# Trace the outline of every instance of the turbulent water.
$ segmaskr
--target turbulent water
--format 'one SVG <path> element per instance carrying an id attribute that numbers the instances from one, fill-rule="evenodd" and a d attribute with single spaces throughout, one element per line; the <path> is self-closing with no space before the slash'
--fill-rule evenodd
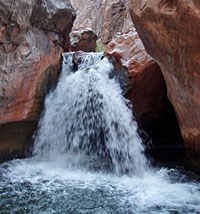
<path id="1" fill-rule="evenodd" d="M 61 165 L 55 162 L 42 162 L 31 159 L 25 160 L 18 160 L 0 165 L 0 214 L 13 213 L 29 213 L 33 214 L 38 213 L 52 213 L 61 214 L 65 213 L 76 214 L 130 214 L 151 213 L 155 214 L 166 213 L 199 213 L 200 207 L 200 189 L 199 180 L 194 175 L 188 174 L 179 170 L 171 169 L 159 169 L 146 173 L 142 176 L 115 176 L 111 173 L 100 172 L 96 172 L 84 169 L 69 168 L 64 165 Z"/>
<path id="2" fill-rule="evenodd" d="M 133 173 L 138 174 L 144 172 L 146 165 L 146 160 L 143 153 L 143 147 L 140 139 L 137 134 L 137 125 L 133 119 L 132 112 L 126 99 L 122 96 L 122 92 L 118 81 L 110 77 L 112 76 L 113 66 L 101 53 L 90 53 L 78 56 L 73 53 L 62 55 L 64 56 L 62 74 L 57 87 L 48 97 L 45 104 L 45 113 L 41 120 L 38 133 L 35 140 L 34 154 L 37 158 L 45 160 L 56 160 L 62 156 L 68 159 L 67 162 L 74 165 L 89 166 L 94 162 L 102 161 L 106 159 L 107 168 L 112 168 L 115 173 Z M 75 59 L 79 60 L 78 65 L 73 63 Z"/>
<path id="3" fill-rule="evenodd" d="M 63 69 L 56 89 L 51 92 L 46 99 L 44 113 L 40 121 L 38 130 L 36 134 L 32 157 L 24 160 L 15 160 L 0 165 L 0 214 L 13 213 L 50 213 L 97 214 L 170 213 L 200 213 L 200 179 L 197 175 L 187 172 L 182 169 L 150 168 L 147 163 L 141 141 L 137 134 L 137 127 L 132 115 L 130 105 L 127 100 L 123 98 L 119 83 L 115 78 L 111 78 L 113 68 L 109 61 L 100 54 L 86 54 L 81 57 L 71 53 L 63 55 Z"/>

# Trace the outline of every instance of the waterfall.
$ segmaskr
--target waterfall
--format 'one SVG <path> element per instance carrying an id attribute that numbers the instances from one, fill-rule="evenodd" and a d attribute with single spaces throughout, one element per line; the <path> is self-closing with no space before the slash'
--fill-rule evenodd
<path id="1" fill-rule="evenodd" d="M 124 98 L 118 81 L 112 77 L 113 67 L 109 60 L 100 53 L 88 53 L 72 52 L 70 53 L 63 53 L 63 61 L 61 74 L 57 86 L 47 97 L 45 103 L 45 108 L 44 113 L 40 120 L 38 130 L 35 139 L 33 154 L 34 158 L 50 161 L 65 160 L 69 164 L 77 166 L 90 165 L 96 162 L 107 164 L 111 170 L 118 174 L 130 173 L 131 174 L 139 174 L 145 171 L 147 167 L 147 162 L 144 153 L 144 148 L 140 138 L 137 133 L 137 125 L 133 117 L 129 101 Z"/>
<path id="2" fill-rule="evenodd" d="M 36 134 L 32 157 L 25 159 L 17 159 L 0 164 L 0 213 L 74 213 L 78 214 L 87 213 L 112 213 L 119 214 L 156 213 L 199 213 L 200 207 L 200 177 L 179 167 L 171 169 L 161 168 L 148 169 L 142 144 L 137 132 L 137 126 L 134 120 L 129 102 L 123 96 L 119 83 L 113 76 L 113 65 L 101 54 L 78 53 L 64 53 L 62 71 L 57 86 L 46 98 L 44 112 L 40 120 L 38 130 Z"/>

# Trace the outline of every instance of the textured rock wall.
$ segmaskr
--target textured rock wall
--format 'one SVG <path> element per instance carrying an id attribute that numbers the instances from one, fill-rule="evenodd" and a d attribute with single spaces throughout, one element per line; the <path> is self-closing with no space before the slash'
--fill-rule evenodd
<path id="1" fill-rule="evenodd" d="M 95 52 L 96 50 L 96 46 L 97 36 L 91 28 L 85 28 L 82 30 L 77 30 L 72 31 L 70 35 L 70 39 L 71 47 L 70 46 L 71 51 L 79 51 L 79 50 L 87 52 Z"/>
<path id="2" fill-rule="evenodd" d="M 200 169 L 200 39 L 200 2 L 196 0 L 175 0 L 171 1 L 165 0 L 131 0 L 130 5 L 131 15 L 134 23 L 147 51 L 159 63 L 167 85 L 168 96 L 176 112 L 188 157 L 192 166 L 197 169 Z"/>
<path id="3" fill-rule="evenodd" d="M 75 12 L 67 0 L 53 1 L 55 0 L 38 0 L 26 1 L 20 0 L 16 1 L 10 0 L 3 0 L 0 4 L 0 99 L 0 160 L 7 158 L 13 157 L 24 154 L 25 148 L 27 148 L 27 143 L 34 131 L 39 116 L 42 109 L 42 105 L 44 97 L 48 90 L 56 80 L 58 76 L 61 56 L 61 52 L 69 46 L 69 33 L 72 27 L 73 21 L 75 17 Z"/>
<path id="4" fill-rule="evenodd" d="M 145 125 L 153 122 L 159 117 L 161 108 L 162 108 L 164 96 L 166 95 L 166 90 L 164 81 L 158 64 L 147 54 L 141 41 L 134 27 L 128 9 L 128 0 L 105 0 L 101 1 L 93 0 L 95 1 L 89 0 L 84 1 L 78 0 L 70 0 L 77 12 L 77 17 L 74 23 L 72 33 L 76 35 L 79 32 L 84 32 L 89 27 L 93 32 L 97 34 L 99 40 L 104 46 L 106 54 L 116 59 L 114 61 L 116 69 L 122 65 L 126 68 L 130 79 L 130 87 L 127 96 L 131 101 L 134 108 L 134 112 L 138 122 L 142 125 Z M 84 47 L 76 46 L 78 51 L 78 49 L 86 51 L 86 48 L 91 46 L 93 39 L 84 42 Z M 77 36 L 77 41 L 81 42 L 81 37 Z M 71 41 L 74 41 L 74 36 L 71 36 Z M 125 71 L 125 69 L 118 69 Z M 93 50 L 94 52 L 94 45 Z"/>
<path id="5" fill-rule="evenodd" d="M 106 54 L 115 58 L 118 59 L 127 70 L 129 76 L 130 82 L 130 87 L 125 96 L 130 100 L 133 105 L 134 111 L 135 116 L 140 126 L 144 126 L 148 125 L 152 123 L 159 118 L 166 94 L 165 83 L 159 67 L 157 63 L 147 54 L 141 41 L 136 31 L 131 31 L 125 34 L 120 34 L 116 35 L 108 45 L 106 49 Z"/>
<path id="6" fill-rule="evenodd" d="M 82 30 L 86 28 L 91 28 L 101 41 L 104 44 L 108 44 L 116 33 L 119 32 L 129 31 L 133 26 L 131 20 L 127 11 L 127 0 L 101 0 L 103 1 L 95 0 L 94 1 L 88 0 L 84 1 L 78 0 L 71 0 L 72 5 L 73 5 L 77 12 L 77 17 L 74 23 L 73 31 Z"/>

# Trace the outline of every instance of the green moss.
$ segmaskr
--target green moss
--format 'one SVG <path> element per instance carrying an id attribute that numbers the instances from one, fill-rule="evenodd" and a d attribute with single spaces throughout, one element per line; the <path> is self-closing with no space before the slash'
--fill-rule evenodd
<path id="1" fill-rule="evenodd" d="M 103 52 L 104 51 L 104 47 L 100 40 L 97 40 L 96 45 L 96 52 Z"/>

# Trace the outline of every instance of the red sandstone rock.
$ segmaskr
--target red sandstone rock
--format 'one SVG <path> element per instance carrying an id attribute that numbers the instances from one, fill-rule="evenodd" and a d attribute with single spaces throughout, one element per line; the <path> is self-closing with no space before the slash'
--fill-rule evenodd
<path id="1" fill-rule="evenodd" d="M 70 35 L 71 51 L 77 51 L 79 50 L 87 52 L 95 52 L 96 47 L 96 43 L 97 37 L 96 35 L 91 29 L 87 28 L 80 31 L 72 31 Z"/>
<path id="2" fill-rule="evenodd" d="M 130 7 L 132 19 L 148 53 L 155 59 L 157 60 L 162 70 L 165 81 L 167 86 L 168 96 L 176 112 L 179 123 L 184 141 L 187 153 L 192 165 L 198 169 L 200 169 L 200 38 L 200 2 L 196 0 L 185 1 L 187 0 L 176 0 L 172 1 L 164 0 L 131 0 Z"/>
<path id="3" fill-rule="evenodd" d="M 48 36 L 44 34 L 41 30 L 35 29 L 31 30 L 27 30 L 21 43 L 21 44 L 15 47 L 9 51 L 0 51 L 0 58 L 3 59 L 0 66 L 0 75 L 2 80 L 0 87 L 1 97 L 4 99 L 1 99 L 0 112 L 0 119 L 1 123 L 13 122 L 27 120 L 31 121 L 37 119 L 40 112 L 39 111 L 41 104 L 41 99 L 44 95 L 45 86 L 48 82 L 49 75 L 56 76 L 58 66 L 60 62 L 60 58 L 62 50 L 59 46 L 55 47 L 54 43 L 50 40 Z"/>
<path id="4" fill-rule="evenodd" d="M 116 70 L 120 70 L 121 63 L 127 68 L 132 84 L 131 90 L 128 91 L 127 97 L 132 101 L 138 122 L 144 125 L 149 123 L 156 119 L 159 116 L 162 105 L 165 89 L 164 82 L 159 67 L 145 51 L 143 45 L 136 32 L 133 24 L 129 15 L 127 0 L 95 1 L 89 0 L 83 1 L 71 0 L 72 4 L 77 12 L 77 17 L 73 26 L 72 36 L 75 31 L 75 37 L 77 41 L 81 41 L 80 37 L 80 33 L 76 33 L 89 26 L 97 35 L 101 43 L 105 46 L 108 44 L 106 51 L 107 54 L 115 57 L 116 58 L 115 62 Z M 86 40 L 84 43 L 84 48 L 77 45 L 73 50 L 84 50 L 86 46 L 90 47 L 90 41 Z"/>
<path id="5" fill-rule="evenodd" d="M 59 35 L 60 39 L 59 44 L 65 49 L 69 48 L 69 34 L 70 34 L 74 19 L 75 19 L 75 12 L 71 6 L 71 3 L 67 0 L 39 0 L 41 1 L 36 1 L 31 14 L 30 21 L 32 26 L 42 29 L 45 31 L 50 32 L 55 32 Z"/>
<path id="6" fill-rule="evenodd" d="M 77 13 L 77 17 L 74 23 L 72 31 L 80 31 L 86 28 L 91 28 L 98 37 L 102 44 L 107 45 L 118 31 L 119 32 L 129 31 L 133 26 L 131 20 L 127 11 L 127 0 L 100 0 L 102 1 L 96 0 L 70 0 L 75 9 Z"/>
<path id="7" fill-rule="evenodd" d="M 23 154 L 33 132 L 42 109 L 42 105 L 44 97 L 48 90 L 56 80 L 58 76 L 62 49 L 61 45 L 67 46 L 66 42 L 60 42 L 65 40 L 69 35 L 68 33 L 71 29 L 74 17 L 74 11 L 67 0 L 54 1 L 52 0 L 32 1 L 24 1 L 20 0 L 16 1 L 8 0 L 1 2 L 0 7 L 0 99 L 0 159 L 3 159 L 18 156 Z M 60 19 L 63 15 L 66 20 Z"/>
<path id="8" fill-rule="evenodd" d="M 165 93 L 165 84 L 159 67 L 155 61 L 147 54 L 141 41 L 136 31 L 131 31 L 126 34 L 120 34 L 116 35 L 112 41 L 108 44 L 106 52 L 107 55 L 113 56 L 122 62 L 123 66 L 127 67 L 128 74 L 130 78 L 130 88 L 127 94 L 127 98 L 132 102 L 136 118 L 140 125 L 146 125 L 153 122 L 160 116 L 160 112 L 163 104 Z"/>

